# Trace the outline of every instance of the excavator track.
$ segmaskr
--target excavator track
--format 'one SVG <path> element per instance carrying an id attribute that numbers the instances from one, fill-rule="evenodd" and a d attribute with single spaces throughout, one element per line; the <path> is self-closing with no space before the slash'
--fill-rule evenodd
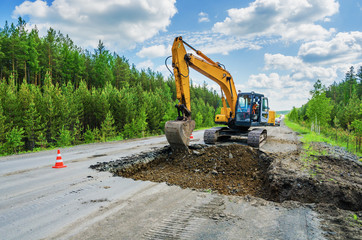
<path id="1" fill-rule="evenodd" d="M 207 144 L 214 144 L 219 141 L 218 140 L 222 138 L 234 136 L 239 137 L 247 137 L 247 144 L 250 146 L 258 148 L 264 144 L 267 138 L 267 131 L 266 129 L 262 129 L 260 128 L 254 129 L 248 132 L 243 132 L 233 131 L 226 127 L 216 127 L 209 129 L 205 130 L 204 135 L 204 142 Z"/>
<path id="2" fill-rule="evenodd" d="M 224 127 L 213 127 L 215 128 L 208 129 L 204 131 L 204 142 L 207 144 L 214 144 L 216 143 L 218 139 L 219 133 L 223 128 Z"/>
<path id="3" fill-rule="evenodd" d="M 267 140 L 267 130 L 265 129 L 252 129 L 248 134 L 248 138 L 247 142 L 249 146 L 255 147 L 259 148 L 263 143 L 264 145 L 266 138 Z"/>

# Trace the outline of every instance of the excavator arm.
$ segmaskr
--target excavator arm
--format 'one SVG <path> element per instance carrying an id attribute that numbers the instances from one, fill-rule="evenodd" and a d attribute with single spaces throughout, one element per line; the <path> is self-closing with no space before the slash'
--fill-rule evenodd
<path id="1" fill-rule="evenodd" d="M 193 69 L 214 81 L 221 87 L 223 94 L 225 94 L 229 106 L 235 107 L 237 100 L 237 93 L 233 79 L 230 73 L 222 67 L 222 65 L 213 61 L 200 51 L 195 49 L 191 46 L 182 40 L 182 36 L 175 38 L 172 48 L 172 64 L 175 78 L 177 97 L 179 101 L 179 105 L 184 105 L 187 109 L 184 115 L 188 115 L 191 110 L 190 85 L 189 82 L 189 66 Z M 223 96 L 223 109 L 222 111 L 227 119 L 231 118 L 235 118 L 235 112 L 230 110 L 227 106 Z M 186 52 L 185 45 L 191 48 L 199 56 L 194 56 L 194 55 Z"/>
<path id="2" fill-rule="evenodd" d="M 220 114 L 216 116 L 215 121 L 226 124 L 235 118 L 235 112 L 230 109 L 235 109 L 237 98 L 237 93 L 233 79 L 230 73 L 221 66 L 218 62 L 214 62 L 200 51 L 197 50 L 182 40 L 182 36 L 175 38 L 172 48 L 172 65 L 175 79 L 177 98 L 180 102 L 176 105 L 179 115 L 176 121 L 168 121 L 165 126 L 165 133 L 168 141 L 173 149 L 187 149 L 190 136 L 195 126 L 195 122 L 191 118 L 191 106 L 190 87 L 189 72 L 191 68 L 216 82 L 221 88 L 230 107 L 227 106 L 224 95 L 222 99 L 223 106 Z M 185 45 L 194 51 L 198 55 L 196 56 L 186 52 Z"/>

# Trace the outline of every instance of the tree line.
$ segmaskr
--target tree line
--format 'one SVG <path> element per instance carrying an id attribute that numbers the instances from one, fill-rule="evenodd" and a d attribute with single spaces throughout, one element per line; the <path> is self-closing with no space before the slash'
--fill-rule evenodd
<path id="1" fill-rule="evenodd" d="M 135 66 L 130 64 L 126 58 L 115 53 L 111 54 L 100 40 L 97 48 L 91 53 L 76 46 L 70 38 L 50 28 L 45 37 L 40 37 L 37 29 L 27 30 L 25 21 L 19 18 L 17 25 L 7 23 L 0 31 L 0 154 L 9 154 L 41 148 L 130 138 L 141 137 L 163 133 L 165 121 L 177 119 L 177 111 L 175 107 L 176 92 L 174 80 L 171 76 L 166 81 L 162 74 L 149 69 L 137 70 Z M 214 125 L 214 116 L 219 106 L 220 98 L 216 92 L 208 89 L 206 83 L 202 86 L 196 86 L 191 83 L 192 113 L 198 127 L 208 127 Z"/>
<path id="2" fill-rule="evenodd" d="M 324 133 L 337 139 L 339 135 L 354 135 L 356 142 L 356 149 L 361 150 L 362 124 L 362 66 L 360 66 L 356 72 L 352 65 L 346 73 L 344 79 L 338 83 L 335 82 L 328 87 L 322 85 L 321 81 L 318 79 L 314 85 L 314 89 L 310 92 L 312 97 L 307 103 L 300 108 L 293 107 L 292 111 L 289 114 L 289 119 L 295 122 L 303 123 L 309 125 L 313 131 L 324 132 Z M 345 141 L 350 141 L 348 137 Z"/>

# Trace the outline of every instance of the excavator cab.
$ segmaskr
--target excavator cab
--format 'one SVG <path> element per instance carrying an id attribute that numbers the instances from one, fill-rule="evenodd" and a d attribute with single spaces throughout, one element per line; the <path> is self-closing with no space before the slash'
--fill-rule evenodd
<path id="1" fill-rule="evenodd" d="M 268 99 L 263 94 L 259 94 L 252 92 L 247 93 L 239 93 L 236 108 L 236 118 L 235 125 L 238 127 L 243 127 L 258 126 L 268 121 L 269 108 L 268 103 Z"/>

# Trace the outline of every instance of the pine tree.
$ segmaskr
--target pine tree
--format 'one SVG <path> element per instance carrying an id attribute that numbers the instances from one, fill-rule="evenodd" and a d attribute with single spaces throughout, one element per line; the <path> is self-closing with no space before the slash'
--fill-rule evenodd
<path id="1" fill-rule="evenodd" d="M 362 137 L 362 103 L 360 103 L 358 107 L 358 115 L 356 119 L 355 118 L 351 125 L 351 126 L 354 130 L 355 135 L 357 140 L 356 143 L 356 151 L 361 151 Z"/>
<path id="2" fill-rule="evenodd" d="M 360 68 L 358 70 L 357 75 L 356 75 L 358 80 L 357 91 L 357 97 L 358 95 L 361 100 L 362 98 L 362 66 L 360 66 Z"/>
<path id="3" fill-rule="evenodd" d="M 17 85 L 16 87 L 14 76 L 10 75 L 7 85 L 4 81 L 1 85 L 0 93 L 0 97 L 3 109 L 3 112 L 6 117 L 6 123 L 5 123 L 8 127 L 8 129 L 11 129 L 14 125 L 16 126 L 21 124 L 21 114 L 19 111 L 19 104 L 17 98 L 17 89 L 16 91 Z"/>
<path id="4" fill-rule="evenodd" d="M 114 84 L 117 89 L 123 87 L 126 82 L 129 82 L 130 76 L 130 67 L 128 61 L 123 57 L 121 57 L 117 55 L 115 55 L 114 58 L 113 77 L 114 75 Z"/>
<path id="5" fill-rule="evenodd" d="M 19 29 L 15 27 L 16 26 L 12 23 L 10 27 L 10 44 L 8 53 L 10 54 L 11 58 L 11 74 L 14 78 L 15 80 L 16 69 L 17 51 L 19 44 Z"/>
<path id="6" fill-rule="evenodd" d="M 89 127 L 88 125 L 87 128 L 87 129 L 84 134 L 84 139 L 85 143 L 91 143 L 95 142 L 95 138 L 96 140 L 94 133 Z"/>
<path id="7" fill-rule="evenodd" d="M 39 136 L 38 137 L 38 142 L 37 140 L 36 145 L 40 146 L 43 150 L 44 149 L 46 148 L 48 143 L 47 141 L 46 134 L 44 132 L 40 132 Z"/>
<path id="8" fill-rule="evenodd" d="M 28 37 L 28 54 L 29 60 L 28 58 L 29 70 L 32 72 L 31 77 L 33 80 L 29 82 L 31 82 L 36 85 L 39 84 L 38 79 L 38 75 L 40 70 L 39 59 L 39 55 L 38 49 L 40 44 L 40 40 L 38 34 L 38 30 L 36 29 L 32 29 Z"/>
<path id="9" fill-rule="evenodd" d="M 5 123 L 6 122 L 6 118 L 3 113 L 3 109 L 1 103 L 0 104 L 0 155 L 2 154 L 4 150 L 4 146 L 6 139 L 6 135 L 5 135 L 7 131 Z"/>
<path id="10" fill-rule="evenodd" d="M 43 41 L 43 63 L 47 72 L 47 73 L 51 78 L 53 75 L 53 71 L 55 63 L 56 55 L 55 57 L 56 51 L 56 32 L 54 29 L 50 28 L 47 32 L 47 34 Z"/>
<path id="11" fill-rule="evenodd" d="M 348 103 L 345 107 L 345 116 L 347 123 L 347 125 L 352 123 L 354 120 L 358 119 L 360 107 L 361 100 L 359 99 L 357 95 L 357 91 L 354 89 L 352 93 L 351 97 L 348 101 Z"/>
<path id="12" fill-rule="evenodd" d="M 136 122 L 137 130 L 136 128 L 137 136 L 138 137 L 145 137 L 147 134 L 147 129 L 148 125 L 147 120 L 147 114 L 145 108 L 145 107 L 140 110 L 139 117 L 137 119 L 137 124 Z"/>
<path id="13" fill-rule="evenodd" d="M 44 81 L 42 102 L 41 103 L 41 112 L 42 118 L 44 122 L 46 125 L 46 130 L 47 128 L 46 134 L 47 142 L 49 143 L 54 142 L 58 133 L 60 129 L 57 125 L 57 119 L 56 121 L 57 116 L 56 107 L 54 102 L 55 88 L 53 84 L 52 83 L 51 78 L 49 74 L 46 74 L 45 80 Z"/>
<path id="14" fill-rule="evenodd" d="M 18 43 L 16 51 L 16 57 L 18 66 L 16 67 L 20 70 L 18 72 L 19 76 L 19 80 L 18 78 L 19 84 L 23 80 L 27 81 L 27 62 L 29 58 L 28 45 L 28 41 L 27 36 L 28 34 L 26 30 L 26 22 L 20 17 L 19 16 L 18 22 L 17 29 L 18 27 L 18 32 L 19 36 L 18 37 Z"/>
<path id="15" fill-rule="evenodd" d="M 74 144 L 80 144 L 82 140 L 82 136 L 83 128 L 81 122 L 80 123 L 78 116 L 75 121 L 75 123 L 73 129 L 73 137 L 72 135 L 74 142 Z"/>
<path id="16" fill-rule="evenodd" d="M 307 115 L 311 122 L 312 123 L 319 126 L 324 127 L 329 123 L 331 118 L 330 114 L 333 107 L 330 102 L 330 99 L 326 97 L 326 96 L 325 92 L 322 92 L 318 94 L 314 94 L 312 99 L 308 102 Z"/>
<path id="17" fill-rule="evenodd" d="M 8 152 L 10 153 L 14 153 L 16 154 L 24 144 L 23 140 L 22 142 L 24 132 L 23 128 L 18 128 L 16 125 L 11 131 L 6 134 L 6 147 Z"/>
<path id="18" fill-rule="evenodd" d="M 101 88 L 105 86 L 106 82 L 113 82 L 113 74 L 112 74 L 110 62 L 111 62 L 111 56 L 101 40 L 100 40 L 98 44 L 98 46 L 93 55 L 93 62 L 92 77 L 94 86 L 98 88 L 99 87 Z"/>
<path id="19" fill-rule="evenodd" d="M 288 115 L 290 120 L 294 122 L 297 122 L 299 119 L 298 111 L 296 107 L 295 109 L 294 105 L 292 110 Z"/>
<path id="20" fill-rule="evenodd" d="M 57 145 L 60 147 L 70 146 L 74 139 L 70 131 L 63 126 L 62 126 L 61 130 L 60 128 L 58 135 L 60 136 L 57 139 Z"/>
<path id="21" fill-rule="evenodd" d="M 115 137 L 116 133 L 115 131 L 114 120 L 112 115 L 110 111 L 109 110 L 104 121 L 101 125 L 101 132 L 103 141 L 106 141 Z"/>
<path id="22" fill-rule="evenodd" d="M 32 150 L 43 135 L 43 133 L 45 125 L 42 121 L 40 114 L 38 113 L 34 102 L 32 98 L 29 103 L 29 107 L 26 111 L 24 115 L 24 119 L 25 127 L 24 126 L 25 133 L 25 137 L 27 137 L 28 143 L 28 150 Z"/>
<path id="23" fill-rule="evenodd" d="M 1 74 L 0 75 L 0 79 L 2 79 L 3 75 L 3 66 L 4 66 L 3 62 L 5 58 L 5 54 L 2 49 L 3 48 L 1 43 L 0 44 L 0 64 L 1 68 L 0 70 Z M 0 42 L 2 42 L 4 41 L 4 36 L 3 38 L 2 34 L 0 34 Z"/>
<path id="24" fill-rule="evenodd" d="M 199 128 L 203 127 L 203 117 L 201 113 L 202 112 L 197 112 L 195 119 L 196 127 Z"/>
<path id="25" fill-rule="evenodd" d="M 102 123 L 104 120 L 110 108 L 108 103 L 107 98 L 103 91 L 100 89 L 93 88 L 91 97 L 92 107 L 90 115 L 91 120 L 93 121 L 88 125 L 92 126 L 96 126 L 94 127 L 100 128 Z"/>

